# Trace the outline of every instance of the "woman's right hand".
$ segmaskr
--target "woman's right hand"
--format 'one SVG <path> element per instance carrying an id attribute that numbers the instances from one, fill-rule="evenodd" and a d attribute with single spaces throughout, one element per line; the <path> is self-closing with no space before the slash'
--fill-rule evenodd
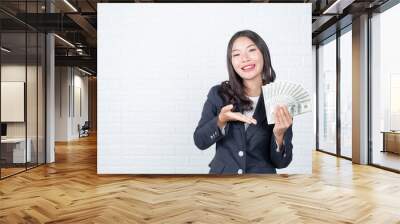
<path id="1" fill-rule="evenodd" d="M 246 116 L 239 112 L 232 112 L 233 106 L 234 105 L 230 104 L 225 106 L 221 109 L 221 110 L 218 116 L 218 125 L 221 129 L 228 121 L 241 121 L 249 124 L 254 123 L 252 124 L 257 124 L 257 122 L 254 118 Z"/>

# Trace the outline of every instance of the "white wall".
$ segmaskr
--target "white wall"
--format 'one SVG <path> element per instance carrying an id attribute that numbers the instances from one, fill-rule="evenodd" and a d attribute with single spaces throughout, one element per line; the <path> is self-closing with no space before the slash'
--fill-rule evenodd
<path id="1" fill-rule="evenodd" d="M 69 105 L 68 100 L 69 99 L 68 92 L 69 79 L 68 72 L 68 67 L 56 67 L 55 70 L 55 141 L 68 141 L 68 124 L 67 122 L 69 114 L 68 113 L 68 109 Z"/>
<path id="2" fill-rule="evenodd" d="M 207 93 L 212 86 L 228 79 L 226 67 L 226 47 L 231 36 L 239 30 L 251 29 L 263 37 L 270 49 L 273 65 L 277 74 L 277 80 L 285 80 L 300 83 L 314 95 L 315 89 L 315 75 L 312 69 L 311 52 L 311 4 L 225 4 L 98 4 L 98 173 L 208 173 L 209 169 L 208 164 L 216 151 L 214 146 L 204 151 L 197 149 L 193 141 L 193 133 L 198 123 Z M 311 151 L 315 147 L 314 120 L 314 112 L 294 118 L 293 132 L 294 160 L 288 168 L 280 171 L 286 173 L 311 173 Z"/>
<path id="3" fill-rule="evenodd" d="M 88 119 L 88 77 L 82 75 L 84 74 L 75 68 L 69 67 L 56 67 L 55 88 L 55 118 L 56 122 L 55 133 L 55 141 L 67 141 L 79 138 L 78 127 L 77 129 L 78 124 L 83 125 Z M 80 97 L 82 108 L 82 114 L 79 113 L 79 109 L 75 106 L 79 103 L 77 97 L 79 88 L 81 91 L 81 97 Z"/>
<path id="4" fill-rule="evenodd" d="M 75 70 L 74 81 L 73 86 L 74 84 L 74 91 L 75 96 L 73 96 L 75 101 L 74 104 L 74 108 L 71 109 L 76 111 L 74 112 L 71 120 L 71 124 L 72 128 L 71 133 L 74 139 L 79 137 L 79 133 L 77 128 L 78 124 L 83 125 L 85 121 L 88 121 L 88 77 L 86 76 L 82 76 L 82 74 L 79 70 Z M 79 107 L 81 107 L 81 112 L 79 111 Z M 80 93 L 78 93 L 79 89 Z"/>

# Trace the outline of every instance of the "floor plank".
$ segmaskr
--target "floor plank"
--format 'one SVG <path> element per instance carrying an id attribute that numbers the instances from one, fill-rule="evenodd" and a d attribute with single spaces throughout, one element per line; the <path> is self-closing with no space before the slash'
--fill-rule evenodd
<path id="1" fill-rule="evenodd" d="M 318 152 L 313 152 L 313 175 L 256 175 L 234 176 L 178 175 L 108 175 L 100 176 L 96 174 L 96 136 L 91 136 L 74 142 L 56 144 L 56 163 L 42 166 L 0 181 L 0 223 L 400 223 L 400 175 L 369 166 L 354 165 L 349 161 Z"/>

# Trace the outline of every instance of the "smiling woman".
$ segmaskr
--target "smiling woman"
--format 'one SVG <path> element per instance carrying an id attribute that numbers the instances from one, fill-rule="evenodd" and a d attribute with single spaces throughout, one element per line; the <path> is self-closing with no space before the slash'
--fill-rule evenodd
<path id="1" fill-rule="evenodd" d="M 183 4 L 178 7 L 174 4 L 98 4 L 98 102 L 102 102 L 98 108 L 98 126 L 103 126 L 98 131 L 98 174 L 175 174 L 242 173 L 264 173 L 311 174 L 311 153 L 315 143 L 312 112 L 296 118 L 292 128 L 292 119 L 284 108 L 277 114 L 282 119 L 273 125 L 266 124 L 275 115 L 267 115 L 266 108 L 272 114 L 268 102 L 272 99 L 264 89 L 271 84 L 287 80 L 300 84 L 309 92 L 313 92 L 315 76 L 312 72 L 311 23 L 311 4 Z M 297 147 L 292 157 L 291 142 Z M 115 24 L 115 20 L 124 22 Z M 167 118 L 159 114 L 168 114 Z"/>
<path id="2" fill-rule="evenodd" d="M 276 173 L 276 168 L 286 168 L 292 160 L 292 118 L 286 107 L 277 107 L 275 113 L 276 124 L 267 125 L 266 116 L 262 90 L 262 86 L 274 81 L 276 76 L 271 64 L 271 60 L 269 50 L 264 40 L 255 32 L 246 30 L 235 33 L 229 42 L 227 50 L 227 61 L 229 80 L 211 88 L 203 108 L 202 115 L 194 134 L 194 142 L 199 149 L 204 150 L 216 143 L 216 154 L 210 164 L 210 173 L 220 174 L 245 173 Z"/>

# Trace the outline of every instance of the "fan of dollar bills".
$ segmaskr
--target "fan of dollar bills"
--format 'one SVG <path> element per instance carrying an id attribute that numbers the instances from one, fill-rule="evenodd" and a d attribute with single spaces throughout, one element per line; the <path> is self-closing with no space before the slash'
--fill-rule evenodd
<path id="1" fill-rule="evenodd" d="M 275 124 L 274 114 L 274 110 L 277 105 L 286 105 L 290 114 L 293 117 L 297 115 L 306 113 L 307 112 L 311 112 L 311 101 L 310 94 L 299 84 L 287 82 L 279 81 L 262 86 L 265 107 L 268 124 Z"/>

